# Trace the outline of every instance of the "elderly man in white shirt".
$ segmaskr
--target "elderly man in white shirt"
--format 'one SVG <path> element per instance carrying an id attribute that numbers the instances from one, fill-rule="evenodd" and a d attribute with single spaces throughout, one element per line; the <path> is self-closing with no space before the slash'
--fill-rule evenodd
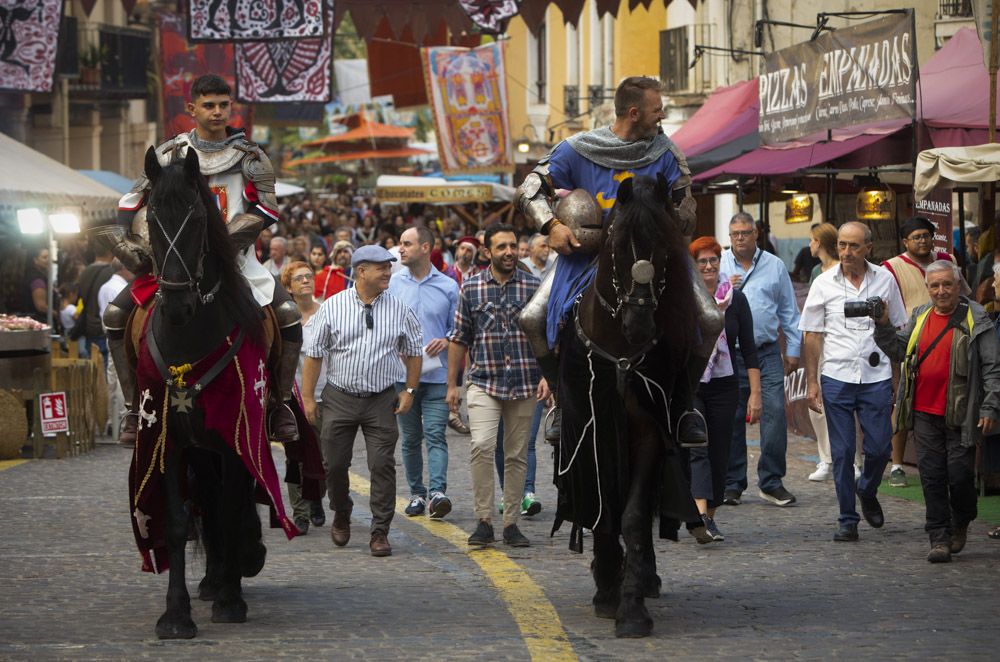
<path id="1" fill-rule="evenodd" d="M 861 503 L 862 514 L 869 525 L 876 529 L 884 525 L 884 516 L 876 494 L 891 454 L 892 368 L 887 356 L 877 347 L 874 337 L 875 323 L 872 317 L 879 317 L 883 306 L 888 306 L 888 316 L 892 325 L 898 327 L 906 323 L 907 316 L 896 281 L 886 269 L 866 262 L 872 246 L 871 228 L 857 222 L 847 222 L 839 230 L 837 248 L 841 265 L 821 274 L 813 283 L 801 315 L 799 327 L 805 334 L 803 345 L 809 407 L 815 411 L 825 411 L 834 467 L 834 478 L 840 513 L 835 541 L 858 541 L 857 525 L 860 519 L 856 510 L 856 494 Z M 853 460 L 856 440 L 855 413 L 863 431 L 864 466 L 860 480 L 855 481 Z M 823 356 L 822 375 L 818 374 L 819 358 Z"/>
<path id="2" fill-rule="evenodd" d="M 108 388 L 108 414 L 113 436 L 118 433 L 120 425 L 128 415 L 136 416 L 130 410 L 129 405 L 133 400 L 134 394 L 124 394 L 118 379 L 113 357 L 109 355 L 106 370 L 106 377 Z M 103 320 L 104 312 L 108 306 L 128 284 L 135 276 L 116 258 L 111 261 L 115 272 L 99 289 L 97 298 L 99 313 L 99 318 Z"/>

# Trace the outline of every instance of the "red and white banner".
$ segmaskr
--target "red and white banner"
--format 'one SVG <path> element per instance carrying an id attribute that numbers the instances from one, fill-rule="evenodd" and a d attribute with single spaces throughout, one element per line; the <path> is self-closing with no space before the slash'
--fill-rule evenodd
<path id="1" fill-rule="evenodd" d="M 237 43 L 235 47 L 237 95 L 240 100 L 247 103 L 312 102 L 329 102 L 331 95 L 331 62 L 332 40 L 329 36 L 315 39 L 304 39 Z M 332 21 L 332 15 L 326 21 Z"/>
<path id="2" fill-rule="evenodd" d="M 510 172 L 514 168 L 508 119 L 508 101 L 504 60 L 505 42 L 495 42 L 474 49 L 439 47 L 421 49 L 425 81 L 434 116 L 442 170 L 445 174 Z"/>
<path id="3" fill-rule="evenodd" d="M 0 89 L 33 92 L 48 92 L 52 91 L 58 37 L 63 4 L 62 0 L 0 0 Z"/>
<path id="4" fill-rule="evenodd" d="M 64 392 L 55 392 L 39 394 L 41 430 L 44 436 L 54 436 L 58 433 L 64 433 L 69 431 L 66 397 Z"/>
<path id="5" fill-rule="evenodd" d="M 295 39 L 324 36 L 324 0 L 269 0 L 265 2 L 257 0 L 189 0 L 190 36 L 191 41 L 256 41 L 276 39 Z"/>

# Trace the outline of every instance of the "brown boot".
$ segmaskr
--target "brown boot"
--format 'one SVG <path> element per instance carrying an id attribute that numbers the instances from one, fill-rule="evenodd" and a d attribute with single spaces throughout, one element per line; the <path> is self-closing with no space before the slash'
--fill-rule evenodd
<path id="1" fill-rule="evenodd" d="M 963 550 L 967 542 L 968 525 L 955 529 L 952 534 L 950 545 L 950 552 L 953 554 L 957 554 Z"/>
<path id="2" fill-rule="evenodd" d="M 387 538 L 386 534 L 380 531 L 372 532 L 370 543 L 370 552 L 373 557 L 384 557 L 391 556 L 392 550 Z"/>
<path id="3" fill-rule="evenodd" d="M 348 543 L 351 535 L 350 529 L 351 511 L 335 511 L 331 527 L 331 539 L 336 546 L 343 547 Z"/>
<path id="4" fill-rule="evenodd" d="M 138 414 L 133 411 L 128 411 L 122 419 L 118 443 L 123 446 L 134 447 L 137 440 L 137 426 Z"/>
<path id="5" fill-rule="evenodd" d="M 269 438 L 282 443 L 289 443 L 299 440 L 299 432 L 296 420 L 293 412 L 288 404 L 284 402 L 280 402 L 269 407 L 268 414 L 268 418 Z"/>

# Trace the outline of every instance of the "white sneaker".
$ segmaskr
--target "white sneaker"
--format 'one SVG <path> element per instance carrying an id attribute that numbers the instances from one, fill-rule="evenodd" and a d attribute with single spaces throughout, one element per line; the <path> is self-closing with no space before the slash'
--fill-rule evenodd
<path id="1" fill-rule="evenodd" d="M 831 477 L 831 465 L 825 462 L 819 462 L 816 466 L 816 470 L 808 476 L 808 480 L 816 482 L 821 482 L 829 480 Z"/>
<path id="2" fill-rule="evenodd" d="M 862 473 L 862 469 L 858 465 L 854 465 L 854 472 L 855 480 L 856 482 L 860 480 Z"/>

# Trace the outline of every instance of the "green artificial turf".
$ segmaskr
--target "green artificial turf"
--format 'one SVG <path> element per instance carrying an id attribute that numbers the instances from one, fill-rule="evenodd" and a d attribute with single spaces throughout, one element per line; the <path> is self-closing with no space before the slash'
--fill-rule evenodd
<path id="1" fill-rule="evenodd" d="M 889 487 L 885 481 L 879 491 L 880 495 L 896 497 L 923 504 L 924 498 L 920 484 L 914 480 L 915 476 L 908 476 L 909 484 L 906 488 Z M 990 496 L 979 496 L 977 504 L 979 521 L 996 525 L 1000 524 L 1000 494 Z"/>

